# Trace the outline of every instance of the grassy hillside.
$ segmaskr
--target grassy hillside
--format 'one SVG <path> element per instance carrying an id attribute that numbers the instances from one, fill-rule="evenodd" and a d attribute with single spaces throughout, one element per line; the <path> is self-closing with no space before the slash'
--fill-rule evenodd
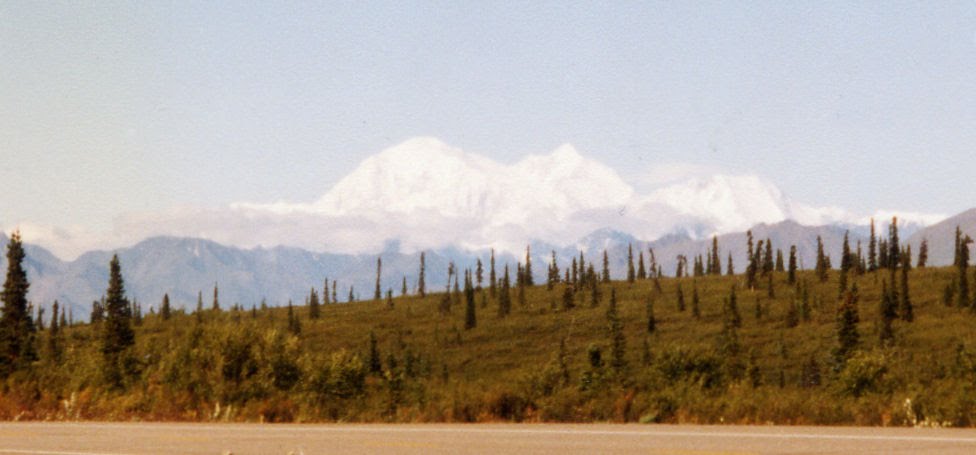
<path id="1" fill-rule="evenodd" d="M 125 419 L 269 421 L 608 421 L 971 426 L 976 419 L 976 312 L 943 304 L 943 290 L 957 274 L 955 268 L 928 268 L 909 272 L 915 322 L 895 321 L 895 343 L 882 348 L 879 339 L 881 284 L 889 272 L 870 273 L 850 279 L 859 287 L 860 342 L 854 356 L 838 365 L 831 354 L 837 342 L 838 272 L 833 270 L 827 283 L 819 283 L 811 272 L 801 272 L 798 280 L 807 284 L 809 312 L 804 311 L 802 294 L 786 282 L 786 273 L 774 273 L 774 298 L 766 288 L 744 290 L 744 277 L 661 278 L 659 292 L 652 281 L 600 283 L 600 302 L 593 308 L 589 288 L 576 293 L 574 308 L 564 308 L 564 285 L 528 287 L 524 306 L 512 289 L 512 314 L 499 318 L 497 299 L 477 297 L 477 327 L 464 331 L 464 296 L 459 294 L 448 315 L 438 310 L 444 294 L 394 299 L 392 309 L 385 300 L 325 306 L 320 319 L 311 320 L 305 307 L 293 309 L 302 326 L 298 335 L 290 331 L 287 308 L 175 314 L 168 321 L 149 314 L 136 329 L 136 346 L 128 353 L 126 387 L 108 390 L 101 378 L 99 324 L 70 326 L 64 333 L 62 361 L 52 360 L 46 331 L 37 333 L 40 359 L 31 370 L 8 378 L 0 402 L 0 417 L 44 419 Z M 615 293 L 625 341 L 625 367 L 612 369 L 607 312 L 612 287 Z M 742 323 L 731 343 L 722 303 L 735 285 Z M 370 333 L 374 334 L 380 369 L 371 371 Z M 647 300 L 652 301 L 657 329 L 648 334 Z M 692 315 L 693 287 L 700 295 L 700 319 Z M 678 311 L 677 287 L 683 290 L 686 310 Z M 591 365 L 592 351 L 599 349 L 603 366 Z M 797 325 L 788 324 L 790 306 L 795 304 Z"/>

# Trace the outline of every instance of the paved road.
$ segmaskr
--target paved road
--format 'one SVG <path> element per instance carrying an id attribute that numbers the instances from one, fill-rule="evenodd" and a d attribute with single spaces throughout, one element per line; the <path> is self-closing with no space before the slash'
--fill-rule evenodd
<path id="1" fill-rule="evenodd" d="M 427 454 L 482 453 L 524 454 L 577 453 L 621 454 L 626 453 L 671 454 L 797 454 L 915 453 L 976 454 L 976 430 L 883 428 L 697 426 L 645 425 L 544 425 L 540 424 L 420 425 L 289 425 L 221 424 L 111 423 L 0 423 L 0 454 L 59 455 L 192 454 L 272 454 L 383 453 Z"/>

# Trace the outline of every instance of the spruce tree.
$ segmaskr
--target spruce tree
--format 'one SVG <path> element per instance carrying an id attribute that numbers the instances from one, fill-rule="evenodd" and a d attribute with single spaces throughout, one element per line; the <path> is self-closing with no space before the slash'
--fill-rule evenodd
<path id="1" fill-rule="evenodd" d="M 48 356 L 53 364 L 59 364 L 63 356 L 63 340 L 62 331 L 65 327 L 64 320 L 64 311 L 60 309 L 59 301 L 55 300 L 52 306 L 52 318 L 48 335 Z M 60 324 L 58 319 L 59 315 L 59 309 L 61 320 Z"/>
<path id="2" fill-rule="evenodd" d="M 965 307 L 969 305 L 969 290 L 968 286 L 969 282 L 968 276 L 969 254 L 969 245 L 973 240 L 967 235 L 959 240 L 956 255 L 956 260 L 957 276 L 956 280 L 958 288 L 956 293 L 957 305 L 961 308 Z"/>
<path id="3" fill-rule="evenodd" d="M 475 273 L 476 283 L 475 290 L 479 292 L 482 290 L 483 280 L 483 265 L 481 260 L 479 256 L 476 261 L 476 269 Z"/>
<path id="4" fill-rule="evenodd" d="M 169 320 L 171 316 L 171 309 L 170 300 L 167 293 L 165 293 L 162 302 L 160 311 L 160 315 L 163 321 Z"/>
<path id="5" fill-rule="evenodd" d="M 610 281 L 609 263 L 607 251 L 604 248 L 603 255 L 603 264 L 601 278 L 602 283 L 609 283 Z"/>
<path id="6" fill-rule="evenodd" d="M 203 322 L 203 308 L 202 291 L 198 291 L 198 299 L 195 314 L 195 318 L 198 323 Z"/>
<path id="7" fill-rule="evenodd" d="M 762 271 L 763 275 L 766 275 L 772 273 L 774 269 L 773 252 L 771 240 L 768 237 L 766 240 L 762 265 Z"/>
<path id="8" fill-rule="evenodd" d="M 626 366 L 626 361 L 625 357 L 626 351 L 626 342 L 621 321 L 617 311 L 617 305 L 615 293 L 615 289 L 612 288 L 607 312 L 608 336 L 610 344 L 610 349 L 611 359 L 610 366 L 618 374 L 624 370 Z"/>
<path id="9" fill-rule="evenodd" d="M 388 288 L 386 295 L 386 304 L 387 308 L 392 310 L 394 307 L 393 293 L 392 288 Z"/>
<path id="10" fill-rule="evenodd" d="M 853 257 L 851 253 L 849 242 L 849 232 L 845 231 L 843 240 L 841 257 L 840 270 L 842 274 L 846 274 L 852 267 L 852 261 Z"/>
<path id="11" fill-rule="evenodd" d="M 776 251 L 775 272 L 785 272 L 784 258 L 783 253 L 781 249 L 777 249 Z"/>
<path id="12" fill-rule="evenodd" d="M 828 278 L 828 268 L 827 259 L 825 255 L 823 242 L 821 237 L 817 235 L 817 256 L 815 270 L 816 270 L 816 274 L 820 282 L 826 282 Z"/>
<path id="13" fill-rule="evenodd" d="M 636 276 L 634 263 L 634 259 L 632 249 L 632 245 L 628 245 L 628 252 L 627 263 L 628 261 L 627 282 L 632 284 L 635 280 Z"/>
<path id="14" fill-rule="evenodd" d="M 898 312 L 902 319 L 907 322 L 912 322 L 914 319 L 914 312 L 909 293 L 908 273 L 910 260 L 910 257 L 906 255 L 902 258 L 903 264 L 901 268 L 901 273 L 899 310 Z"/>
<path id="15" fill-rule="evenodd" d="M 727 263 L 727 275 L 730 276 L 734 276 L 735 274 L 733 260 L 731 252 L 728 254 Z"/>
<path id="16" fill-rule="evenodd" d="M 417 283 L 419 297 L 424 298 L 426 295 L 425 272 L 425 253 L 421 251 L 420 259 L 420 263 L 418 275 L 418 285 Z"/>
<path id="17" fill-rule="evenodd" d="M 475 292 L 469 271 L 466 276 L 464 291 L 465 297 L 466 307 L 464 329 L 469 330 L 475 328 L 477 325 L 476 311 L 475 296 Z"/>
<path id="18" fill-rule="evenodd" d="M 117 255 L 113 255 L 110 265 L 110 274 L 108 287 L 106 293 L 105 321 L 102 329 L 101 352 L 104 360 L 103 370 L 107 384 L 111 387 L 122 387 L 124 379 L 123 363 L 126 359 L 126 352 L 135 342 L 135 335 L 131 326 L 129 307 L 125 294 L 124 281 L 121 274 L 121 269 Z"/>
<path id="19" fill-rule="evenodd" d="M 847 293 L 842 303 L 838 308 L 837 321 L 837 334 L 838 344 L 833 353 L 835 364 L 835 370 L 839 371 L 854 352 L 859 342 L 859 334 L 857 326 L 859 322 L 858 301 L 858 290 L 855 283 Z"/>
<path id="20" fill-rule="evenodd" d="M 711 260 L 713 269 L 709 273 L 713 275 L 721 275 L 721 262 L 719 252 L 717 235 L 713 235 L 712 243 Z"/>
<path id="21" fill-rule="evenodd" d="M 868 271 L 872 272 L 878 270 L 877 242 L 874 219 L 871 217 L 870 226 L 870 234 L 868 250 Z"/>
<path id="22" fill-rule="evenodd" d="M 756 284 L 756 275 L 758 271 L 758 266 L 754 249 L 754 245 L 753 236 L 751 230 L 747 230 L 747 250 L 748 262 L 746 272 L 746 285 L 748 289 L 754 289 Z"/>
<path id="23" fill-rule="evenodd" d="M 401 289 L 401 297 L 407 296 L 408 294 L 408 290 L 406 277 L 405 276 L 402 278 Z M 480 265 L 480 260 L 479 263 Z"/>
<path id="24" fill-rule="evenodd" d="M 561 308 L 565 311 L 565 310 L 569 310 L 575 307 L 575 294 L 573 286 L 568 283 L 564 286 L 562 300 L 562 304 Z"/>
<path id="25" fill-rule="evenodd" d="M 792 285 L 796 283 L 797 261 L 797 250 L 795 245 L 791 245 L 789 254 L 788 269 L 788 275 L 787 282 Z"/>
<path id="26" fill-rule="evenodd" d="M 635 277 L 639 280 L 643 280 L 647 278 L 644 260 L 643 252 L 639 250 L 638 263 L 637 276 Z"/>
<path id="27" fill-rule="evenodd" d="M 29 284 L 23 264 L 26 256 L 19 232 L 13 232 L 7 246 L 7 271 L 2 294 L 3 305 L 0 317 L 0 378 L 6 378 L 14 372 L 27 369 L 33 361 L 37 359 L 37 354 L 34 348 L 35 327 L 27 299 Z"/>
<path id="28" fill-rule="evenodd" d="M 351 303 L 355 301 L 355 299 L 354 286 L 350 285 L 349 291 L 347 299 L 347 302 Z"/>
<path id="29" fill-rule="evenodd" d="M 724 312 L 728 321 L 736 328 L 741 328 L 741 322 L 742 324 L 741 316 L 738 309 L 737 301 L 736 286 L 732 285 L 729 296 L 724 301 L 725 305 Z"/>
<path id="30" fill-rule="evenodd" d="M 901 262 L 900 259 L 901 250 L 899 240 L 897 221 L 897 217 L 893 217 L 889 229 L 888 248 L 889 246 L 888 261 L 888 269 L 895 270 Z"/>
<path id="31" fill-rule="evenodd" d="M 381 300 L 382 296 L 381 285 L 381 274 L 382 264 L 381 257 L 378 256 L 376 266 L 376 274 L 374 294 L 374 300 L 377 301 Z"/>
<path id="32" fill-rule="evenodd" d="M 316 289 L 312 286 L 309 296 L 308 301 L 308 305 L 309 319 L 315 320 L 320 318 L 321 310 L 319 300 Z"/>
<path id="33" fill-rule="evenodd" d="M 218 287 L 216 282 L 214 288 L 213 292 L 212 311 L 216 312 L 220 312 L 220 307 L 218 295 Z"/>
<path id="34" fill-rule="evenodd" d="M 504 317 L 510 314 L 511 310 L 511 292 L 510 294 L 511 286 L 508 265 L 506 264 L 504 268 L 503 278 L 501 279 L 499 302 L 499 315 Z"/>
<path id="35" fill-rule="evenodd" d="M 491 249 L 490 255 L 489 286 L 489 293 L 490 297 L 494 298 L 496 294 L 497 279 L 496 274 L 495 260 L 495 256 L 494 249 Z"/>
<path id="36" fill-rule="evenodd" d="M 300 335 L 301 331 L 301 324 L 299 318 L 295 315 L 291 299 L 289 300 L 287 308 L 287 316 L 288 330 L 292 335 L 296 336 Z"/>
<path id="37" fill-rule="evenodd" d="M 527 286 L 534 286 L 534 275 L 532 271 L 531 258 L 531 253 L 530 248 L 528 245 L 526 248 L 526 259 L 525 266 L 523 272 L 523 278 L 522 285 Z"/>
<path id="38" fill-rule="evenodd" d="M 897 302 L 893 294 L 889 289 L 886 280 L 882 280 L 882 291 L 881 300 L 879 308 L 879 313 L 881 321 L 879 333 L 880 342 L 882 346 L 888 346 L 894 341 L 894 333 L 892 324 L 897 315 Z"/>

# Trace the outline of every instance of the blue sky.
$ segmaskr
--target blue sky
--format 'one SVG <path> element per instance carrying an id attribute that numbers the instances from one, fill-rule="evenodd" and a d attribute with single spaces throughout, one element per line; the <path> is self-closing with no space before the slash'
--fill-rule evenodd
<path id="1" fill-rule="evenodd" d="M 108 230 L 116 218 L 132 211 L 164 211 L 178 206 L 219 207 L 235 202 L 312 201 L 369 155 L 412 136 L 428 135 L 506 163 L 568 143 L 617 170 L 637 187 L 662 164 L 682 163 L 764 176 L 797 200 L 866 212 L 884 208 L 952 214 L 976 204 L 976 2 L 668 2 L 478 2 L 179 3 L 146 2 L 0 3 L 0 225 L 25 222 Z"/>

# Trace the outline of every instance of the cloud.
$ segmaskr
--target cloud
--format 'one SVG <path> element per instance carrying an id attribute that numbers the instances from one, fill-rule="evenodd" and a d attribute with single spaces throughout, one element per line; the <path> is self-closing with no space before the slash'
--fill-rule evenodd
<path id="1" fill-rule="evenodd" d="M 62 228 L 24 223 L 20 225 L 26 241 L 42 245 L 66 260 L 92 248 L 107 249 L 126 247 L 152 236 L 196 237 L 244 248 L 290 246 L 331 253 L 375 253 L 394 243 L 404 252 L 451 247 L 466 249 L 494 248 L 518 254 L 529 241 L 542 241 L 562 246 L 571 245 L 597 229 L 612 228 L 649 241 L 677 231 L 702 236 L 745 230 L 760 222 L 773 223 L 789 218 L 808 225 L 836 223 L 864 224 L 868 217 L 857 217 L 840 208 L 811 206 L 790 200 L 773 184 L 755 175 L 726 175 L 714 167 L 685 163 L 668 163 L 652 167 L 628 184 L 612 169 L 580 155 L 572 146 L 563 146 L 549 155 L 531 156 L 510 166 L 455 149 L 430 138 L 406 142 L 370 157 L 319 199 L 310 203 L 280 201 L 269 205 L 241 202 L 218 208 L 181 206 L 162 211 L 129 213 L 116 218 L 110 232 L 99 232 L 77 226 Z M 944 219 L 942 215 L 908 214 L 903 218 L 924 225 Z"/>

